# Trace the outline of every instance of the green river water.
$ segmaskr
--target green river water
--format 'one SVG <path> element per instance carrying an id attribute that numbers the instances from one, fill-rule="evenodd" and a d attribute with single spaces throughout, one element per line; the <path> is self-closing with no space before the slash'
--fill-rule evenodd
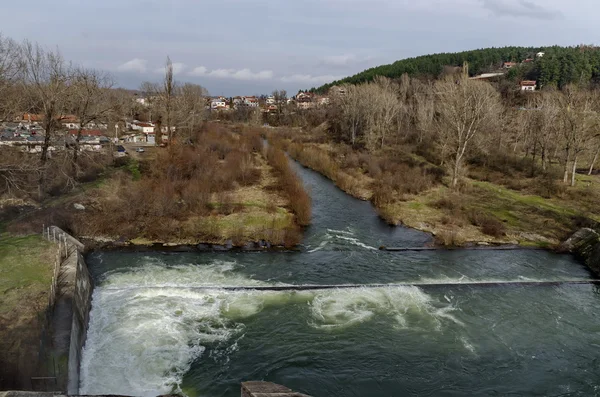
<path id="1" fill-rule="evenodd" d="M 370 204 L 349 197 L 320 175 L 296 166 L 313 197 L 313 225 L 307 230 L 301 252 L 282 253 L 147 253 L 95 252 L 87 260 L 96 282 L 86 346 L 83 353 L 80 394 L 120 394 L 146 396 L 177 392 L 192 396 L 239 396 L 242 380 L 269 380 L 314 396 L 437 396 L 490 395 L 589 396 L 600 395 L 600 289 L 593 285 L 509 285 L 487 286 L 467 285 L 474 281 L 550 281 L 591 279 L 589 272 L 570 256 L 531 250 L 495 251 L 462 250 L 383 253 L 377 246 L 422 247 L 431 237 L 411 229 L 389 227 L 379 220 Z M 229 291 L 222 287 L 254 287 L 296 285 L 391 284 L 399 283 L 447 283 L 441 286 L 387 286 L 305 291 Z"/>

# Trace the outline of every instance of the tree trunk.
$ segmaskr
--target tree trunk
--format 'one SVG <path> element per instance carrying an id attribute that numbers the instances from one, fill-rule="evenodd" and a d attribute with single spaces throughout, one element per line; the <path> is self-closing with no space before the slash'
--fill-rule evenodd
<path id="1" fill-rule="evenodd" d="M 532 157 L 531 172 L 531 177 L 534 177 L 535 175 L 536 160 L 537 154 L 537 141 L 534 142 Z"/>
<path id="2" fill-rule="evenodd" d="M 597 162 L 600 152 L 600 146 L 598 146 L 598 148 L 593 159 L 589 170 L 588 175 L 592 175 L 593 173 L 594 167 L 596 162 Z"/>
<path id="3" fill-rule="evenodd" d="M 80 128 L 78 130 L 77 135 L 75 139 L 72 167 L 73 169 L 73 176 L 77 178 L 77 170 L 78 156 L 80 148 L 80 141 L 83 127 L 80 124 Z"/>
<path id="4" fill-rule="evenodd" d="M 542 170 L 545 172 L 547 168 L 546 159 L 546 148 L 544 147 L 543 146 L 541 152 Z"/>
<path id="5" fill-rule="evenodd" d="M 50 144 L 50 140 L 53 132 L 53 121 L 52 114 L 46 114 L 45 117 L 44 127 L 45 131 L 45 135 L 43 145 L 42 147 L 41 160 L 42 165 L 44 165 L 48 158 L 48 152 Z"/>
<path id="6" fill-rule="evenodd" d="M 571 186 L 574 187 L 576 183 L 576 172 L 578 157 L 578 155 L 576 154 L 573 161 L 572 175 L 571 182 Z"/>
<path id="7" fill-rule="evenodd" d="M 452 188 L 456 188 L 458 183 L 458 179 L 460 170 L 460 159 L 457 158 L 454 165 L 453 170 L 452 185 L 451 183 Z"/>
<path id="8" fill-rule="evenodd" d="M 568 182 L 569 170 L 568 165 L 569 167 L 570 156 L 568 150 L 567 152 L 564 165 L 564 170 L 563 183 L 567 184 Z"/>

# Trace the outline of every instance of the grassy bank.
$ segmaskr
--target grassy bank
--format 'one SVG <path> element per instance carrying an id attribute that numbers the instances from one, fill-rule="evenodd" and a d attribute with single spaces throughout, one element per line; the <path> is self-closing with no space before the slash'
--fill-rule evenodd
<path id="1" fill-rule="evenodd" d="M 401 224 L 434 234 L 438 243 L 450 246 L 458 246 L 475 243 L 504 244 L 510 243 L 531 246 L 550 247 L 556 245 L 585 223 L 585 219 L 600 220 L 600 209 L 595 205 L 600 199 L 600 178 L 596 176 L 577 175 L 579 183 L 574 187 L 566 187 L 540 176 L 531 177 L 526 166 L 511 163 L 506 173 L 475 164 L 471 165 L 458 191 L 449 188 L 449 177 L 443 168 L 431 163 L 411 150 L 400 146 L 373 153 L 355 150 L 344 144 L 337 144 L 320 134 L 301 132 L 279 131 L 270 138 L 281 142 L 291 156 L 304 165 L 326 176 L 344 191 L 358 198 L 372 201 L 382 218 L 391 224 Z"/>
<path id="2" fill-rule="evenodd" d="M 42 239 L 41 235 L 16 236 L 0 230 L 0 352 L 0 389 L 24 387 L 29 387 L 30 377 L 34 375 L 40 339 L 41 323 L 48 300 L 56 250 L 54 245 Z"/>

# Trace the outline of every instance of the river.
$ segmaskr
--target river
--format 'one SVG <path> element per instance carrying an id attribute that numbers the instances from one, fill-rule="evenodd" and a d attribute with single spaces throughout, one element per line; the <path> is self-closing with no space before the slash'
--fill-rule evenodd
<path id="1" fill-rule="evenodd" d="M 269 380 L 314 396 L 447 396 L 470 395 L 600 395 L 600 289 L 593 285 L 502 285 L 490 287 L 463 284 L 475 281 L 590 280 L 591 274 L 570 256 L 531 250 L 495 251 L 457 250 L 386 252 L 377 250 L 378 246 L 419 247 L 427 243 L 431 236 L 408 228 L 388 226 L 377 217 L 371 205 L 346 195 L 318 173 L 294 165 L 313 197 L 313 224 L 307 229 L 301 252 L 277 253 L 147 253 L 95 252 L 87 260 L 96 282 L 86 344 L 81 367 L 81 394 L 119 394 L 149 396 L 178 391 L 189 396 L 239 396 L 241 380 Z M 435 288 L 410 286 L 300 291 L 228 291 L 221 287 L 298 285 L 391 284 L 401 283 L 449 283 Z"/>

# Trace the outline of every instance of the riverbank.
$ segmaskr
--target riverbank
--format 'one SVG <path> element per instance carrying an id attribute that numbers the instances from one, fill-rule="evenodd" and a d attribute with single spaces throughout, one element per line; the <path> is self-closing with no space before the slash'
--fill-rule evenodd
<path id="1" fill-rule="evenodd" d="M 322 133 L 285 130 L 271 133 L 271 138 L 286 148 L 292 158 L 327 177 L 348 194 L 360 199 L 371 201 L 382 218 L 391 225 L 404 225 L 434 235 L 437 244 L 444 246 L 495 245 L 513 245 L 555 248 L 575 231 L 590 221 L 600 221 L 600 209 L 595 204 L 600 197 L 600 180 L 598 176 L 577 175 L 578 184 L 574 187 L 565 187 L 541 177 L 528 177 L 527 172 L 515 168 L 510 176 L 482 166 L 471 166 L 458 191 L 448 187 L 449 180 L 444 169 L 401 147 L 375 153 L 354 150 L 347 145 L 334 143 Z"/>
<path id="2" fill-rule="evenodd" d="M 43 325 L 42 324 L 48 302 L 57 247 L 46 241 L 39 235 L 15 236 L 3 231 L 0 225 L 0 352 L 0 389 L 15 388 L 31 388 L 31 377 L 39 374 L 39 368 L 38 353 Z"/>

